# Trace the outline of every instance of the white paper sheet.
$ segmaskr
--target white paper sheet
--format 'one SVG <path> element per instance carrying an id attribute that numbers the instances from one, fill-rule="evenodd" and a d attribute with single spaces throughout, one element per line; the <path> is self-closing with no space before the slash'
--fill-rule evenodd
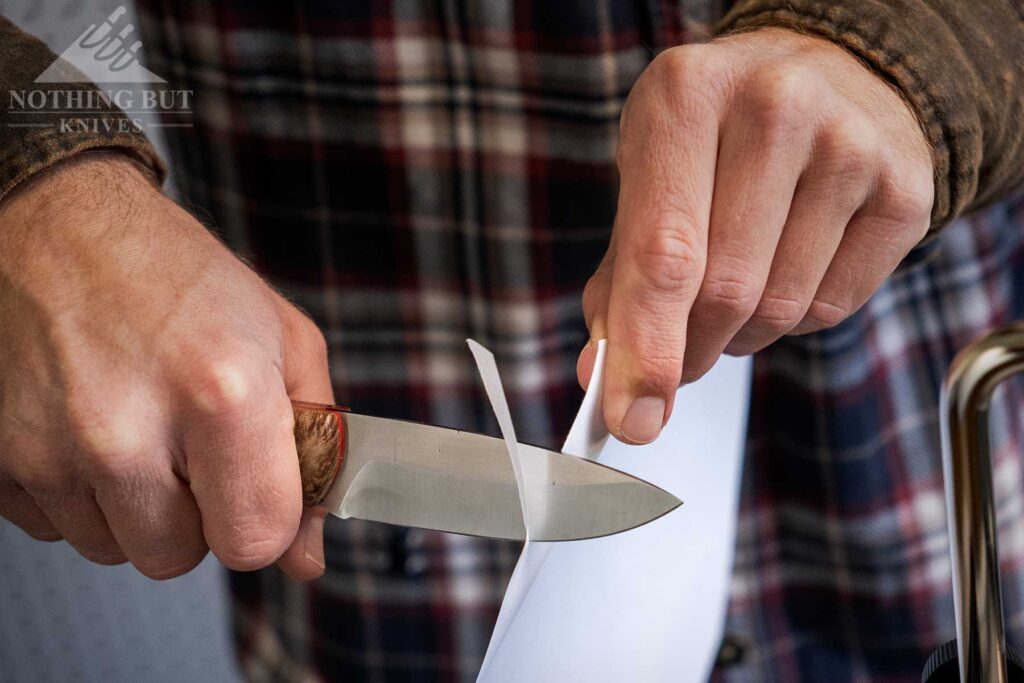
<path id="1" fill-rule="evenodd" d="M 492 652 L 497 651 L 514 620 L 519 608 L 527 594 L 534 578 L 547 557 L 547 543 L 536 546 L 530 542 L 531 515 L 526 496 L 520 495 L 523 511 L 524 526 L 526 530 L 526 539 L 522 553 L 510 580 L 482 666 L 481 673 L 488 668 Z M 473 340 L 466 340 L 475 359 L 487 397 L 495 414 L 509 453 L 519 490 L 523 491 L 526 478 L 524 471 L 526 464 L 520 459 L 514 429 L 493 354 Z"/>
<path id="2" fill-rule="evenodd" d="M 592 381 L 563 451 L 592 457 L 651 481 L 684 499 L 683 507 L 641 528 L 601 539 L 562 543 L 532 543 L 528 540 L 507 591 L 478 681 L 493 683 L 563 680 L 681 682 L 706 680 L 721 637 L 734 540 L 741 457 L 749 384 L 749 360 L 724 357 L 702 381 L 680 390 L 673 416 L 661 437 L 648 447 L 629 447 L 604 437 L 599 398 L 603 374 L 604 342 L 600 342 Z M 493 357 L 474 342 L 470 344 L 515 464 L 515 438 Z M 524 511 L 527 520 L 537 511 Z"/>

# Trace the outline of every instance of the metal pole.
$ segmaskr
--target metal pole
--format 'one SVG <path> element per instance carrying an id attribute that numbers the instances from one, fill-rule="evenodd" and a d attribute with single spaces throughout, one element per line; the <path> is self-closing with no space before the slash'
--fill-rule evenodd
<path id="1" fill-rule="evenodd" d="M 1024 324 L 1016 324 L 996 331 L 973 343 L 956 356 L 947 375 L 941 402 L 942 449 L 946 502 L 948 515 L 958 653 L 961 681 L 968 683 L 1006 683 L 1005 638 L 1003 626 L 988 421 L 992 393 L 1004 379 L 1024 369 Z"/>

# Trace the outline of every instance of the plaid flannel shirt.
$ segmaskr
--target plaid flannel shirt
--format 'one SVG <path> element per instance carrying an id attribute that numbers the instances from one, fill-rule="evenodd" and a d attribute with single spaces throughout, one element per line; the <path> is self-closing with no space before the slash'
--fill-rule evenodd
<path id="1" fill-rule="evenodd" d="M 629 88 L 658 50 L 705 36 L 722 9 L 714 2 L 593 2 L 589 0 L 456 2 L 227 2 L 142 0 L 139 8 L 151 69 L 196 92 L 194 128 L 171 131 L 171 162 L 184 199 L 213 222 L 230 244 L 320 323 L 328 339 L 337 399 L 367 412 L 493 432 L 463 339 L 474 336 L 496 352 L 518 432 L 524 440 L 553 446 L 564 436 L 579 400 L 574 361 L 587 336 L 579 306 L 582 287 L 604 252 L 616 206 L 615 148 L 619 113 Z M 779 342 L 757 356 L 728 632 L 744 647 L 741 661 L 717 668 L 715 676 L 730 681 L 915 681 L 928 651 L 953 632 L 936 414 L 940 382 L 954 351 L 986 328 L 1024 315 L 1024 206 L 1007 204 L 954 224 L 901 268 L 858 314 L 833 330 Z M 239 659 L 250 680 L 473 681 L 519 547 L 507 543 L 334 519 L 327 526 L 327 574 L 310 586 L 292 582 L 274 569 L 231 576 Z M 1019 390 L 1011 385 L 995 413 L 1006 612 L 1012 638 L 1024 628 L 1019 440 Z"/>

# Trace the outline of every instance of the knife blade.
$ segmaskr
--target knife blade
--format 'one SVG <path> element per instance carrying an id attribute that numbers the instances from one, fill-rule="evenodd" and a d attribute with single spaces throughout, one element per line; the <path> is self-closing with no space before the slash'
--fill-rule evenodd
<path id="1" fill-rule="evenodd" d="M 303 483 L 303 497 L 305 505 L 322 505 L 336 516 L 510 540 L 526 540 L 519 488 L 503 439 L 419 423 L 356 414 L 344 408 L 295 401 L 295 435 Z M 541 541 L 562 541 L 600 537 L 632 529 L 660 517 L 682 504 L 675 496 L 639 478 L 592 461 L 520 443 L 520 454 L 530 478 L 524 484 L 527 507 L 531 510 L 530 539 Z"/>

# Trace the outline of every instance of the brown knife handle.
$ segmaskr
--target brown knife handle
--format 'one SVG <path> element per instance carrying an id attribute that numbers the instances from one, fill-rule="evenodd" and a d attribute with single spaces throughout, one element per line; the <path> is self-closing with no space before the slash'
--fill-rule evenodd
<path id="1" fill-rule="evenodd" d="M 345 423 L 342 416 L 347 409 L 335 406 L 293 401 L 294 417 L 294 434 L 299 462 L 304 506 L 315 506 L 322 502 L 341 469 L 344 452 Z"/>

